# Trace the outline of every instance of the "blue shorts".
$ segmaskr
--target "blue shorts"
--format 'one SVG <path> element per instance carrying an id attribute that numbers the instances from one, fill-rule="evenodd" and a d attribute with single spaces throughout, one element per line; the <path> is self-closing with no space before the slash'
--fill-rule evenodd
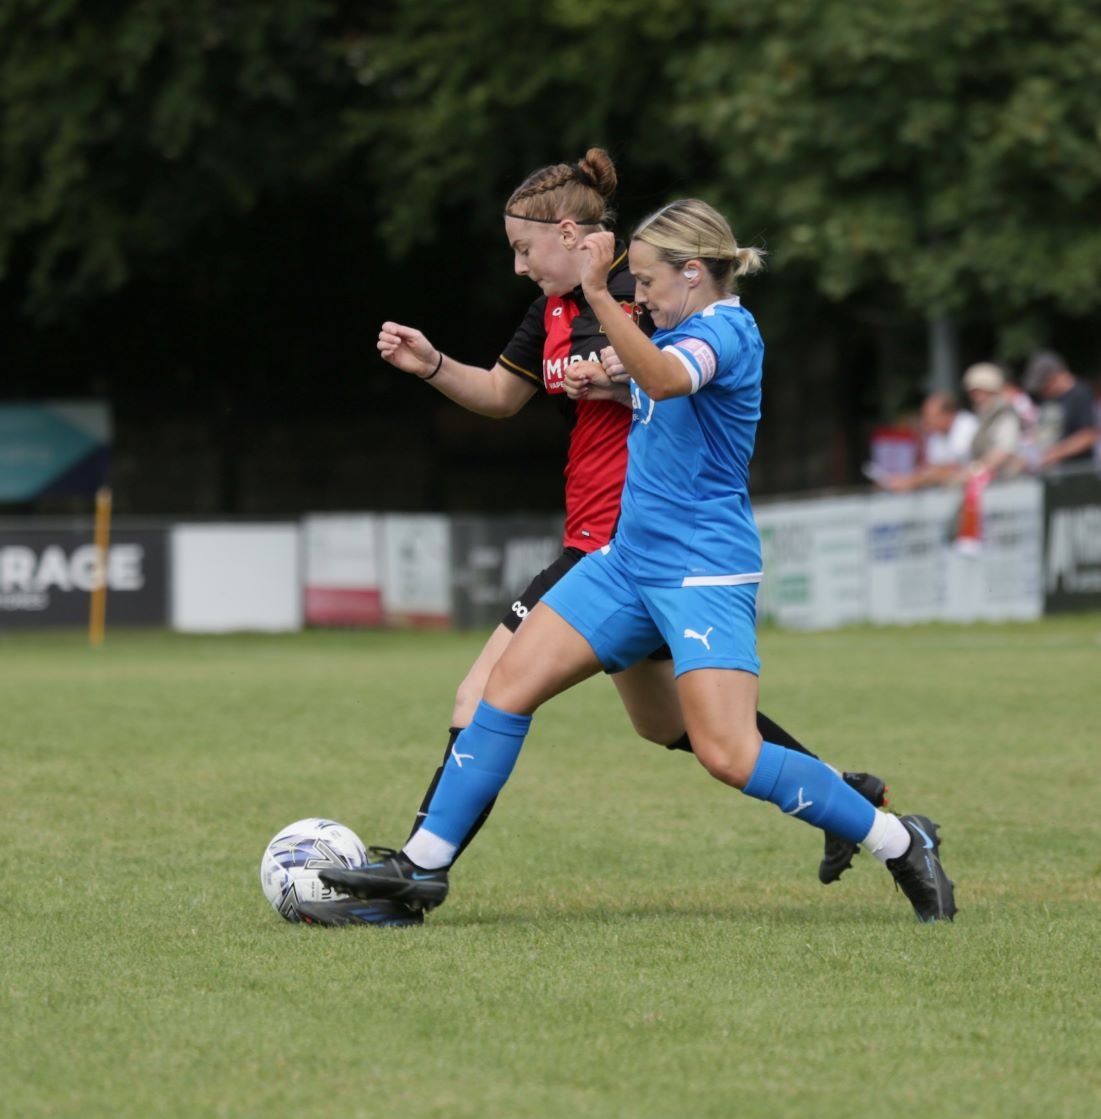
<path id="1" fill-rule="evenodd" d="M 739 669 L 759 676 L 760 664 L 756 648 L 756 584 L 674 587 L 638 584 L 618 558 L 613 545 L 589 554 L 543 595 L 542 601 L 564 619 L 588 641 L 607 672 L 618 672 L 644 659 L 663 641 L 671 648 L 676 676 L 700 668 Z"/>

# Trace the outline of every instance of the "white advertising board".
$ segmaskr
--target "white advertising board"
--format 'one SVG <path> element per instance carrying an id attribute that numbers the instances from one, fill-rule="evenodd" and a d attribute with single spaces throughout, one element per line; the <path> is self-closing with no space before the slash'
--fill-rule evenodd
<path id="1" fill-rule="evenodd" d="M 864 622 L 868 616 L 866 581 L 866 528 L 868 505 L 864 496 L 764 505 L 754 510 L 761 537 L 764 575 L 758 598 L 759 619 L 788 628 L 819 629 Z"/>
<path id="2" fill-rule="evenodd" d="M 987 487 L 982 497 L 982 541 L 976 550 L 963 552 L 956 544 L 955 533 L 962 492 L 956 487 L 908 494 L 878 494 L 869 498 L 868 551 L 869 620 L 887 625 L 933 621 L 1024 620 L 1041 617 L 1043 603 L 1041 579 L 1043 498 L 1041 485 L 1032 478 Z"/>
<path id="3" fill-rule="evenodd" d="M 381 562 L 383 614 L 386 624 L 443 627 L 450 626 L 452 613 L 451 582 L 450 521 L 446 515 L 386 514 L 381 516 Z"/>
<path id="4" fill-rule="evenodd" d="M 171 626 L 182 632 L 288 631 L 302 628 L 302 611 L 299 526 L 295 524 L 238 525 L 182 524 L 171 529 Z"/>
<path id="5" fill-rule="evenodd" d="M 304 551 L 304 611 L 306 625 L 347 625 L 380 626 L 383 621 L 381 565 L 380 559 L 382 518 L 374 513 L 359 514 L 322 514 L 307 516 L 303 521 Z"/>
<path id="6" fill-rule="evenodd" d="M 171 625 L 184 631 L 293 630 L 304 624 L 414 626 L 489 625 L 507 603 L 507 595 L 557 552 L 557 525 L 510 521 L 486 526 L 441 514 L 364 514 L 312 515 L 298 525 L 179 525 L 171 531 Z M 759 618 L 787 628 L 820 629 L 860 623 L 903 624 L 932 621 L 1025 620 L 1042 616 L 1043 488 L 1034 478 L 989 486 L 982 497 L 982 545 L 966 554 L 955 545 L 955 530 L 962 492 L 956 487 L 905 494 L 870 494 L 760 505 L 755 512 L 762 539 L 764 576 L 759 595 Z"/>
<path id="7" fill-rule="evenodd" d="M 868 542 L 868 583 L 870 620 L 879 623 L 915 623 L 938 619 L 943 615 L 947 598 L 947 562 L 960 498 L 957 491 L 929 490 L 904 494 L 879 494 L 869 497 Z"/>

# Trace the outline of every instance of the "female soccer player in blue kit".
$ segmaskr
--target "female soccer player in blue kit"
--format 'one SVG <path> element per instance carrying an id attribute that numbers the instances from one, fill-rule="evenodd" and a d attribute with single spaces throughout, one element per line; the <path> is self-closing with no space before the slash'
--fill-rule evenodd
<path id="1" fill-rule="evenodd" d="M 444 354 L 417 328 L 386 321 L 380 331 L 378 347 L 384 361 L 471 411 L 499 419 L 513 415 L 538 393 L 556 401 L 570 424 L 566 474 L 563 552 L 515 598 L 467 672 L 456 692 L 444 755 L 428 786 L 413 830 L 422 823 L 457 736 L 468 725 L 494 665 L 539 597 L 585 555 L 610 541 L 618 517 L 627 461 L 627 437 L 633 421 L 627 378 L 580 383 L 577 371 L 596 361 L 608 338 L 581 290 L 581 268 L 588 254 L 579 250 L 585 235 L 610 225 L 617 174 L 609 154 L 601 148 L 590 148 L 577 163 L 555 163 L 531 172 L 511 194 L 504 207 L 504 229 L 513 253 L 514 271 L 542 289 L 492 368 L 468 366 Z M 669 650 L 663 645 L 647 657 L 610 677 L 638 734 L 671 750 L 692 751 L 677 698 Z M 424 915 L 396 901 L 365 906 L 340 899 L 312 903 L 302 909 L 303 920 L 318 924 L 419 925 Z M 606 286 L 624 313 L 634 316 L 648 334 L 653 328 L 648 316 L 633 302 L 635 285 L 627 266 L 627 248 L 618 243 Z M 823 883 L 835 882 L 852 861 L 858 847 L 827 832 L 818 874 Z M 873 774 L 846 771 L 843 778 L 876 806 L 884 804 L 885 783 Z M 768 740 L 803 753 L 809 750 L 785 729 L 759 711 L 757 728 Z M 460 843 L 453 862 L 474 838 L 490 811 L 489 804 Z"/>
<path id="2" fill-rule="evenodd" d="M 649 311 L 657 331 L 651 339 L 624 313 L 606 285 L 615 249 L 612 233 L 592 233 L 583 240 L 582 290 L 631 380 L 632 414 L 627 472 L 617 532 L 610 543 L 585 557 L 542 597 L 496 663 L 470 724 L 456 739 L 421 826 L 401 850 L 358 869 L 321 871 L 324 882 L 357 898 L 392 898 L 427 911 L 447 897 L 448 867 L 476 818 L 500 791 L 513 769 L 535 710 L 554 695 L 600 671 L 622 671 L 665 642 L 672 652 L 678 698 L 695 756 L 714 777 L 789 814 L 865 847 L 884 862 L 924 923 L 954 917 L 954 888 L 940 864 L 937 826 L 925 816 L 895 816 L 877 809 L 820 760 L 763 740 L 757 728 L 756 586 L 761 577 L 760 544 L 748 497 L 748 470 L 760 410 L 763 345 L 754 320 L 732 293 L 733 280 L 760 267 L 758 252 L 738 246 L 725 219 L 703 201 L 683 200 L 668 205 L 641 223 L 630 244 L 629 263 L 636 285 L 636 301 Z M 608 375 L 592 362 L 575 368 L 574 379 L 606 387 Z"/>

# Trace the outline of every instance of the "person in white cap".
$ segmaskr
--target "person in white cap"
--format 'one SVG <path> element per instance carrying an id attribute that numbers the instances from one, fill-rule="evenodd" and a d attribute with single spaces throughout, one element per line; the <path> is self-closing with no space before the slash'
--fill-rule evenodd
<path id="1" fill-rule="evenodd" d="M 1014 472 L 1021 464 L 1018 457 L 1022 434 L 1021 418 L 1008 393 L 1005 376 L 998 366 L 990 362 L 982 362 L 970 366 L 964 373 L 963 384 L 979 423 L 970 448 L 970 460 L 962 474 L 988 472 L 993 476 Z"/>

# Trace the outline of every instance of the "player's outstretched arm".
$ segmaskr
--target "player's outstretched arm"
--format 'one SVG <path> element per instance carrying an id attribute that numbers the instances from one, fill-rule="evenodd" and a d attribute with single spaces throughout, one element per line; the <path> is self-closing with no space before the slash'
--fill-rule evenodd
<path id="1" fill-rule="evenodd" d="M 432 344 L 423 333 L 415 328 L 392 322 L 385 322 L 380 329 L 377 346 L 380 356 L 391 366 L 427 382 L 450 399 L 471 411 L 492 418 L 503 418 L 514 415 L 536 393 L 536 388 L 520 379 L 498 363 L 489 369 L 463 364 L 445 355 Z"/>

